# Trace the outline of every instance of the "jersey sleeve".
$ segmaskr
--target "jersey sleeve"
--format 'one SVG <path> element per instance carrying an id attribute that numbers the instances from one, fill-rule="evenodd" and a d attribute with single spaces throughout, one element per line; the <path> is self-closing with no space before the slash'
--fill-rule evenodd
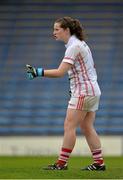
<path id="1" fill-rule="evenodd" d="M 71 47 L 67 48 L 67 49 L 65 53 L 65 55 L 63 59 L 63 62 L 65 62 L 69 63 L 73 65 L 75 62 L 77 51 L 76 47 Z"/>

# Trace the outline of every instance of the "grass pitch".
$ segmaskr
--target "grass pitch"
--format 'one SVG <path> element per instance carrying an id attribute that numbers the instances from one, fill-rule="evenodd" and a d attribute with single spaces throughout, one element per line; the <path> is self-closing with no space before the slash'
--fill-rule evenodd
<path id="1" fill-rule="evenodd" d="M 69 169 L 65 171 L 50 171 L 42 170 L 42 167 L 44 167 L 49 164 L 53 163 L 56 159 L 56 157 L 51 157 L 42 156 L 38 157 L 0 157 L 0 179 L 87 179 L 123 179 L 123 157 L 106 157 L 105 160 L 107 170 L 103 172 L 89 172 L 81 171 L 80 168 L 87 165 L 91 163 L 91 159 L 87 157 L 72 157 L 69 161 Z"/>

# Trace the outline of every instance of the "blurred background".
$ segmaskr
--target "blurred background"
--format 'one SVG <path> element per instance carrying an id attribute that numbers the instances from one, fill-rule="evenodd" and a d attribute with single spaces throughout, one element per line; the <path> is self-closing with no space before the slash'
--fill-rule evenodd
<path id="1" fill-rule="evenodd" d="M 65 48 L 63 42 L 56 42 L 52 37 L 54 21 L 58 18 L 65 16 L 70 16 L 79 19 L 85 29 L 86 41 L 91 48 L 98 75 L 98 81 L 102 91 L 102 94 L 99 109 L 97 113 L 95 125 L 97 131 L 101 136 L 105 152 L 108 152 L 111 147 L 114 154 L 123 155 L 123 71 L 123 0 L 91 0 L 75 0 L 77 1 L 66 0 L 0 0 L 0 154 L 22 154 L 31 152 L 33 154 L 54 153 L 53 149 L 48 149 L 50 144 L 56 146 L 60 144 L 63 133 L 63 126 L 67 105 L 69 98 L 69 83 L 67 75 L 63 78 L 54 79 L 42 78 L 43 79 L 38 78 L 32 81 L 27 80 L 26 75 L 25 65 L 30 64 L 36 67 L 43 67 L 44 69 L 55 68 L 58 66 L 64 56 Z M 81 151 L 79 141 L 77 146 L 78 152 Z M 77 133 L 78 137 L 81 135 L 79 127 Z M 20 151 L 21 147 L 26 147 Z M 36 149 L 31 150 L 34 148 L 34 142 Z M 40 146 L 41 142 L 45 143 Z"/>

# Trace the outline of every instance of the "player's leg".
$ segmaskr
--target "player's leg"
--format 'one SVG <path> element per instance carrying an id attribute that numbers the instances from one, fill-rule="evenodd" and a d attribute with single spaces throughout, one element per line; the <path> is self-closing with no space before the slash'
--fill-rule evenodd
<path id="1" fill-rule="evenodd" d="M 67 169 L 67 163 L 69 159 L 71 153 L 74 147 L 76 140 L 76 129 L 79 125 L 80 127 L 80 122 L 85 118 L 86 114 L 86 112 L 85 111 L 75 110 L 77 109 L 72 109 L 68 108 L 67 111 L 65 120 L 64 125 L 64 135 L 63 142 L 60 152 L 57 162 L 53 165 L 50 165 L 46 168 L 45 169 L 53 170 L 54 169 Z"/>
<path id="2" fill-rule="evenodd" d="M 94 163 L 89 166 L 88 166 L 82 170 L 105 170 L 104 161 L 102 156 L 101 143 L 98 135 L 94 127 L 95 116 L 95 112 L 88 112 L 86 115 L 86 117 L 84 119 L 81 123 L 80 127 L 85 136 L 86 139 L 91 151 L 94 162 Z"/>
<path id="3" fill-rule="evenodd" d="M 64 124 L 64 134 L 63 143 L 62 147 L 65 148 L 72 150 L 73 150 L 76 140 L 76 129 L 79 125 L 80 127 L 80 124 L 83 118 L 84 119 L 86 115 L 86 112 L 84 111 L 82 111 L 74 109 L 68 109 L 67 112 Z"/>
<path id="4" fill-rule="evenodd" d="M 87 112 L 87 114 L 83 121 L 81 123 L 80 127 L 85 136 L 86 139 L 91 151 L 94 149 L 99 149 L 101 146 L 100 140 L 98 135 L 97 134 L 97 133 L 94 127 L 95 116 L 95 112 Z"/>

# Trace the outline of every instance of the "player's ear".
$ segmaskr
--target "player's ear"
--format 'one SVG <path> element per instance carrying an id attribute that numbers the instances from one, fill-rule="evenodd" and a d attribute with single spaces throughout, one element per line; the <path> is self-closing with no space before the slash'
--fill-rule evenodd
<path id="1" fill-rule="evenodd" d="M 68 33 L 66 34 L 70 34 L 70 30 L 71 29 L 67 28 L 64 30 Z"/>

